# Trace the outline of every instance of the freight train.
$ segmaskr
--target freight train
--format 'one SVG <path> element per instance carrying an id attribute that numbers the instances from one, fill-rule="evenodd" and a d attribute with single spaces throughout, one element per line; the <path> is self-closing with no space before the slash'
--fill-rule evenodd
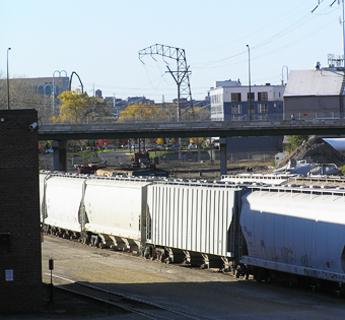
<path id="1" fill-rule="evenodd" d="M 302 277 L 316 282 L 326 280 L 345 286 L 345 184 L 335 179 L 336 187 L 322 186 L 320 180 L 317 186 L 313 187 L 313 181 L 309 180 L 309 184 L 292 184 L 288 177 L 282 179 L 281 185 L 276 185 L 277 179 L 272 177 L 274 184 L 270 185 L 266 178 L 263 184 L 253 184 L 240 182 L 233 183 L 230 179 L 218 181 L 189 181 L 157 178 L 102 177 L 62 173 L 40 172 L 40 198 L 42 226 L 45 232 L 103 248 L 107 247 L 120 250 L 129 250 L 140 253 L 147 258 L 157 259 L 168 263 L 175 262 L 201 266 L 206 268 L 217 267 L 234 272 L 238 276 L 246 276 L 253 275 L 256 280 L 269 282 L 283 275 L 291 283 Z"/>

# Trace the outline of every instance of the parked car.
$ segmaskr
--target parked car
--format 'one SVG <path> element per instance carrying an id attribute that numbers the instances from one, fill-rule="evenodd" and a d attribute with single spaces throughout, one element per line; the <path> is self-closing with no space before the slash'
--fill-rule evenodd
<path id="1" fill-rule="evenodd" d="M 180 147 L 176 145 L 173 145 L 165 149 L 168 151 L 175 151 L 179 150 Z"/>
<path id="2" fill-rule="evenodd" d="M 55 151 L 53 149 L 49 149 L 44 152 L 46 153 L 53 153 Z"/>
<path id="3" fill-rule="evenodd" d="M 145 151 L 151 152 L 154 151 L 162 151 L 165 149 L 163 147 L 157 146 L 156 147 L 150 148 Z"/>

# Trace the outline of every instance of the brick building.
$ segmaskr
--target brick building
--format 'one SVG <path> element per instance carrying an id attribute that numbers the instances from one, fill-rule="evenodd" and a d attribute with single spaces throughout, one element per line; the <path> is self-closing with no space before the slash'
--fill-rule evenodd
<path id="1" fill-rule="evenodd" d="M 42 306 L 41 255 L 39 204 L 38 157 L 38 139 L 37 128 L 31 130 L 29 126 L 37 121 L 37 110 L 0 110 L 0 314 L 4 312 L 27 312 L 36 311 Z"/>

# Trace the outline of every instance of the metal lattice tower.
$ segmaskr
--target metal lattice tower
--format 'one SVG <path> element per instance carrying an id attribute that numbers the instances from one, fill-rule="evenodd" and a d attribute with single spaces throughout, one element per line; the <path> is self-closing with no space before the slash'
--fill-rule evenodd
<path id="1" fill-rule="evenodd" d="M 190 108 L 194 116 L 194 110 L 189 78 L 190 71 L 189 70 L 189 66 L 187 66 L 186 54 L 184 49 L 178 48 L 157 44 L 154 45 L 146 48 L 139 51 L 139 59 L 143 64 L 142 57 L 146 55 L 150 55 L 154 59 L 153 55 L 160 55 L 164 57 L 174 59 L 177 63 L 177 67 L 176 71 L 172 71 L 167 65 L 170 75 L 171 74 L 177 85 L 177 99 L 178 103 L 177 107 L 178 121 L 181 121 L 181 99 L 185 97 L 188 100 L 189 97 Z"/>

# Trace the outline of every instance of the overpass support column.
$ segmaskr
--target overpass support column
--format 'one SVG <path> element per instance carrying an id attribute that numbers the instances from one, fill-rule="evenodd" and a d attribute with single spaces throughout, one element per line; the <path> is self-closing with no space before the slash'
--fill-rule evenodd
<path id="1" fill-rule="evenodd" d="M 63 171 L 67 172 L 67 140 L 62 140 L 58 141 L 52 141 L 52 147 L 54 151 L 54 155 L 53 162 L 54 160 L 53 166 L 55 171 Z"/>
<path id="2" fill-rule="evenodd" d="M 226 175 L 227 173 L 227 149 L 226 142 L 227 138 L 224 137 L 220 137 L 219 141 L 220 147 L 220 174 L 222 175 Z"/>

